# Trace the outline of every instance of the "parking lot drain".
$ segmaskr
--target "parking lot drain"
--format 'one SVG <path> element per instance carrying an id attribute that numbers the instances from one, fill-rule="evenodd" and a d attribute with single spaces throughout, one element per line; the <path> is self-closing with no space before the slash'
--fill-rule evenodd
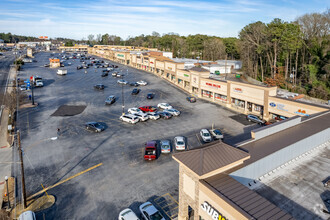
<path id="1" fill-rule="evenodd" d="M 87 105 L 63 105 L 59 107 L 51 116 L 72 116 L 80 114 L 85 110 L 86 106 Z"/>

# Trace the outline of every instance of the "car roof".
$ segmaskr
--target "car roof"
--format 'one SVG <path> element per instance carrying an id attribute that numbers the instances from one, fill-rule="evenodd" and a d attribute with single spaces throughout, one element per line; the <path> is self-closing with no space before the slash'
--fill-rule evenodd
<path id="1" fill-rule="evenodd" d="M 127 208 L 125 209 L 122 211 L 121 211 L 119 215 L 122 216 L 126 217 L 124 218 L 128 220 L 130 219 L 134 220 L 138 219 L 136 217 L 136 215 L 131 209 Z"/>
<path id="2" fill-rule="evenodd" d="M 202 129 L 200 130 L 204 133 L 208 133 L 210 132 L 206 129 Z"/>
<path id="3" fill-rule="evenodd" d="M 147 141 L 146 144 L 147 147 L 154 147 L 156 145 L 156 141 Z"/>
<path id="4" fill-rule="evenodd" d="M 152 214 L 158 211 L 157 210 L 150 202 L 149 202 L 147 202 L 143 204 L 140 206 L 140 209 L 145 210 L 148 214 Z"/>
<path id="5" fill-rule="evenodd" d="M 170 141 L 168 140 L 161 140 L 161 142 L 160 140 L 161 144 L 170 144 Z"/>
<path id="6" fill-rule="evenodd" d="M 184 137 L 182 136 L 176 136 L 175 139 L 177 139 L 179 141 L 184 141 Z"/>

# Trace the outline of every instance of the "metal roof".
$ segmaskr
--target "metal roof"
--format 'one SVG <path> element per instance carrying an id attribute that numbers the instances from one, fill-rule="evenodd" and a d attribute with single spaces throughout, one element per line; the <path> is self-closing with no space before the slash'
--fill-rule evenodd
<path id="1" fill-rule="evenodd" d="M 281 131 L 268 136 L 264 138 L 241 145 L 238 147 L 247 152 L 251 155 L 250 159 L 244 162 L 245 166 L 246 165 L 250 164 L 275 152 L 295 143 L 299 141 L 322 131 L 330 127 L 330 111 L 323 114 L 309 119 L 304 121 L 299 124 Z"/>
<path id="2" fill-rule="evenodd" d="M 231 146 L 219 141 L 220 142 L 214 142 L 209 144 L 203 145 L 204 147 L 180 153 L 177 153 L 173 155 L 174 158 L 182 163 L 194 172 L 200 176 L 208 173 L 243 159 L 249 159 L 249 154 L 241 150 Z"/>
<path id="3" fill-rule="evenodd" d="M 251 190 L 231 177 L 225 174 L 219 174 L 200 181 L 202 184 L 213 191 L 215 190 L 218 195 L 228 203 L 237 207 L 239 212 L 244 215 L 248 215 L 250 219 L 279 219 L 283 220 L 290 219 L 294 219 L 291 215 L 285 212 L 281 209 L 264 198 L 257 193 Z"/>

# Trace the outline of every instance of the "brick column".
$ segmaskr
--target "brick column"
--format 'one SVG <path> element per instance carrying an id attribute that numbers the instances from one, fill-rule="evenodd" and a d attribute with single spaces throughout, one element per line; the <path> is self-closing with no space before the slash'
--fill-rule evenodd
<path id="1" fill-rule="evenodd" d="M 231 97 L 231 83 L 227 81 L 227 107 L 231 108 L 231 102 L 232 104 Z"/>
<path id="2" fill-rule="evenodd" d="M 178 220 L 187 220 L 188 218 L 188 203 L 186 202 L 183 187 L 183 175 L 184 171 L 182 166 L 180 164 L 179 169 L 179 207 Z"/>

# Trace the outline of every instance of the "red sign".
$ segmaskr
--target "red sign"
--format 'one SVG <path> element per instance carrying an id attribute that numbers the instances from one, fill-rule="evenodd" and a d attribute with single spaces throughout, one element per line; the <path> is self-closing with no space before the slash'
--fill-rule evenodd
<path id="1" fill-rule="evenodd" d="M 234 92 L 242 93 L 242 89 L 240 88 L 234 88 Z"/>
<path id="2" fill-rule="evenodd" d="M 208 86 L 209 86 L 217 88 L 221 88 L 221 86 L 216 84 L 208 83 L 205 84 Z"/>

